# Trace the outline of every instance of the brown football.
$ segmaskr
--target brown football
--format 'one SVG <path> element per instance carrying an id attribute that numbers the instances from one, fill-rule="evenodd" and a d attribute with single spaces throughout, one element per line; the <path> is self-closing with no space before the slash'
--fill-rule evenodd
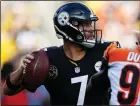
<path id="1" fill-rule="evenodd" d="M 48 74 L 49 70 L 49 61 L 48 57 L 46 53 L 42 48 L 41 50 L 33 52 L 32 55 L 33 53 L 34 58 L 31 62 L 31 63 L 28 64 L 26 68 L 26 72 L 23 80 L 24 87 L 29 90 L 33 90 L 40 86 L 45 80 Z"/>

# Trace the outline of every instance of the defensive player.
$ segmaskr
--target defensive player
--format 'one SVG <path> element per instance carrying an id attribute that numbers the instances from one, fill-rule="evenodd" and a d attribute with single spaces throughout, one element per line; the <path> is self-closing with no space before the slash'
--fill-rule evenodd
<path id="1" fill-rule="evenodd" d="M 86 5 L 79 3 L 75 2 L 73 3 L 69 3 L 62 6 L 57 10 L 53 18 L 55 31 L 58 38 L 62 38 L 64 42 L 63 46 L 58 47 L 54 47 L 44 48 L 45 51 L 49 58 L 50 68 L 49 74 L 44 82 L 44 85 L 49 92 L 50 94 L 51 100 L 51 104 L 54 105 L 80 105 L 91 104 L 93 105 L 98 104 L 98 105 L 102 104 L 106 104 L 106 101 L 102 101 L 104 100 L 106 91 L 105 90 L 99 91 L 101 90 L 97 90 L 93 92 L 94 96 L 89 94 L 88 97 L 91 97 L 85 101 L 85 95 L 87 84 L 89 80 L 90 77 L 94 74 L 100 71 L 101 61 L 103 54 L 104 51 L 110 43 L 106 43 L 102 41 L 101 36 L 96 34 L 102 31 L 101 30 L 97 30 L 96 27 L 96 22 L 98 18 Z M 22 79 L 24 76 L 23 72 L 24 73 L 26 74 L 26 65 L 27 65 L 32 61 L 34 57 L 32 55 L 28 54 L 24 59 L 21 65 L 18 69 L 7 76 L 7 79 L 3 90 L 5 95 L 14 95 L 18 93 L 24 89 L 24 87 L 22 83 Z M 33 88 L 31 91 L 31 89 L 28 91 L 34 92 L 38 88 Z"/>
<path id="2" fill-rule="evenodd" d="M 104 54 L 104 58 L 102 68 L 104 70 L 99 72 L 101 73 L 98 73 L 92 76 L 89 82 L 87 92 L 88 93 L 93 90 L 95 91 L 96 90 L 94 86 L 96 86 L 101 87 L 107 89 L 110 85 L 110 99 L 109 104 L 112 105 L 140 105 L 140 32 L 138 31 L 136 31 L 134 32 L 137 37 L 138 41 L 137 39 L 136 46 L 133 48 L 119 48 L 119 45 L 115 43 L 112 43 L 107 49 Z M 96 83 L 98 80 L 98 86 L 97 83 Z"/>

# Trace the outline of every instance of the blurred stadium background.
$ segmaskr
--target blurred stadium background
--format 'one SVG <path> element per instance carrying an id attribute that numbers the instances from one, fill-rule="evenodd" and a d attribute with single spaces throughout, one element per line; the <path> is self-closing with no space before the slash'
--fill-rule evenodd
<path id="1" fill-rule="evenodd" d="M 62 44 L 62 40 L 58 40 L 55 35 L 52 18 L 57 8 L 61 5 L 71 1 L 1 1 L 1 66 L 0 64 L 2 81 L 1 85 L 3 84 L 6 75 L 17 68 L 23 56 L 28 53 L 34 50 L 45 47 L 54 46 L 54 45 L 58 46 Z M 97 22 L 98 26 L 97 27 L 103 29 L 103 39 L 107 41 L 119 41 L 123 44 L 132 46 L 132 42 L 136 39 L 131 39 L 134 37 L 130 37 L 130 39 L 125 39 L 126 36 L 131 36 L 130 32 L 134 29 L 140 30 L 140 1 L 78 1 L 83 2 L 87 4 L 94 12 L 99 17 L 99 21 Z M 17 95 L 9 97 L 7 96 L 1 95 L 1 101 L 2 105 L 34 105 L 47 104 L 49 95 L 45 89 L 43 85 L 37 89 L 36 93 L 31 93 L 27 91 L 23 91 Z"/>

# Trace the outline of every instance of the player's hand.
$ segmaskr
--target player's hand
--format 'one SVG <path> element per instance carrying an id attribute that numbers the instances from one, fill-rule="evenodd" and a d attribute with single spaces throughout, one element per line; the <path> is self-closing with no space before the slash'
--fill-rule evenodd
<path id="1" fill-rule="evenodd" d="M 23 73 L 24 75 L 26 72 L 26 68 L 29 63 L 32 63 L 30 62 L 34 59 L 33 55 L 29 54 L 27 54 L 23 60 L 21 64 L 20 69 Z"/>
<path id="2" fill-rule="evenodd" d="M 21 62 L 20 67 L 15 71 L 10 74 L 10 80 L 12 84 L 16 85 L 20 85 L 23 79 L 25 74 L 27 73 L 25 72 L 26 70 L 27 65 L 31 63 L 31 62 L 34 58 L 31 54 L 27 54 L 23 59 Z"/>

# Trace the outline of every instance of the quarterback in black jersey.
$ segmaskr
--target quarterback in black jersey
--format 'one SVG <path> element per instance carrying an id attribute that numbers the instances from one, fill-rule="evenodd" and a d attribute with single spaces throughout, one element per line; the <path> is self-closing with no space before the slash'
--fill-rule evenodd
<path id="1" fill-rule="evenodd" d="M 44 48 L 46 52 L 46 54 L 49 58 L 49 68 L 50 70 L 48 75 L 45 81 L 44 80 L 44 85 L 49 92 L 50 93 L 51 103 L 53 105 L 96 105 L 107 104 L 103 101 L 105 100 L 105 96 L 103 96 L 107 91 L 102 90 L 102 93 L 101 91 L 97 89 L 96 91 L 92 92 L 92 96 L 86 94 L 87 83 L 92 75 L 100 71 L 101 61 L 104 51 L 110 43 L 104 42 L 102 40 L 102 31 L 98 29 L 96 29 L 96 22 L 98 18 L 87 6 L 81 3 L 73 2 L 75 3 L 68 3 L 60 7 L 56 12 L 53 19 L 54 23 L 54 27 L 56 32 L 57 37 L 63 39 L 64 43 L 62 46 L 58 47 L 54 47 Z M 28 64 L 27 65 L 32 61 L 33 57 L 32 55 L 28 54 L 24 59 L 20 67 L 17 71 L 10 74 L 11 84 L 16 85 L 20 85 L 19 89 L 15 90 L 11 90 L 13 89 L 7 87 L 6 82 L 3 88 L 5 89 L 3 90 L 5 95 L 14 95 L 18 93 L 25 88 L 22 86 L 22 81 L 18 80 L 14 80 L 22 78 L 23 74 L 23 70 L 26 69 L 26 65 L 24 64 Z M 36 88 L 35 90 L 32 92 L 35 92 Z"/>

